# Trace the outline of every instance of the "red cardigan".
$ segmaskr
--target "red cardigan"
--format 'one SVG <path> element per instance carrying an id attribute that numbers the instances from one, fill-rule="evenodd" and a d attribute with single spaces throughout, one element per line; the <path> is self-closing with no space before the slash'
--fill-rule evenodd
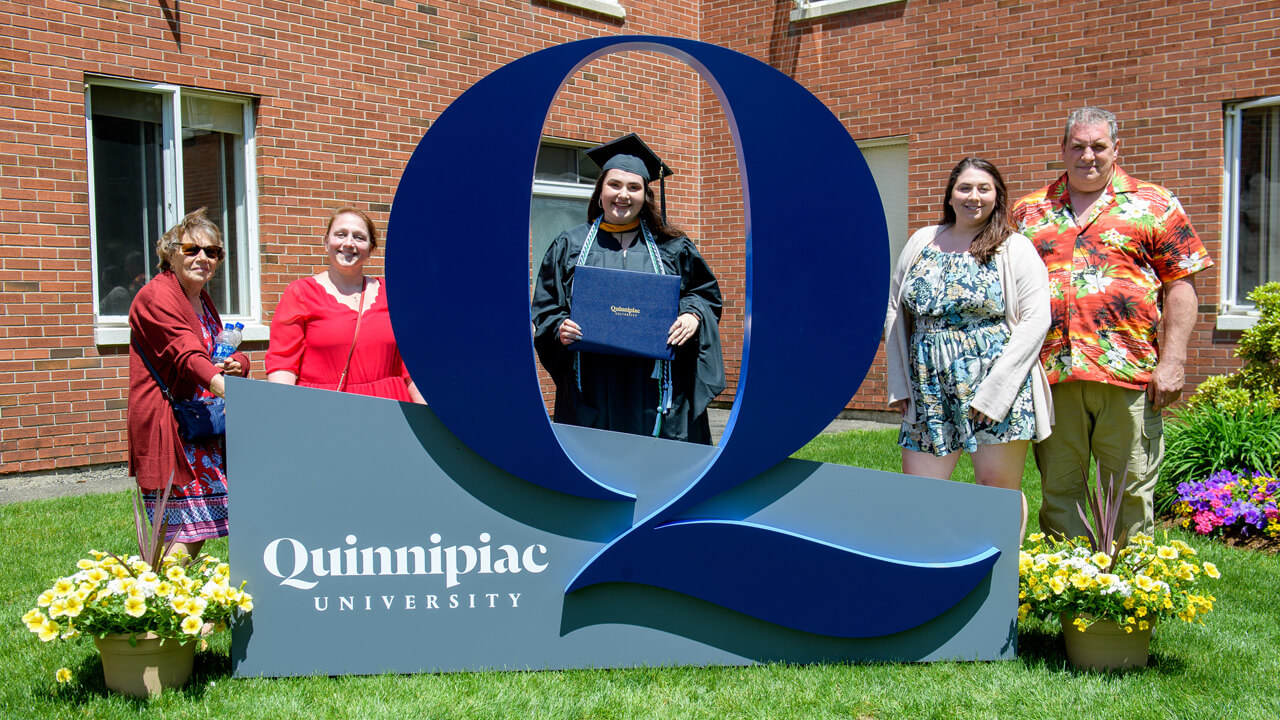
<path id="1" fill-rule="evenodd" d="M 129 320 L 132 341 L 130 347 L 128 413 L 129 470 L 141 489 L 150 490 L 163 488 L 172 476 L 175 484 L 182 485 L 194 479 L 185 457 L 185 452 L 170 405 L 139 356 L 137 345 L 141 347 L 176 400 L 191 398 L 198 388 L 206 387 L 219 370 L 213 363 L 203 341 L 197 318 L 173 271 L 163 271 L 138 292 L 130 307 Z M 201 290 L 201 300 L 221 324 L 221 320 L 208 294 Z M 249 360 L 242 352 L 231 356 L 240 363 L 248 376 Z"/>

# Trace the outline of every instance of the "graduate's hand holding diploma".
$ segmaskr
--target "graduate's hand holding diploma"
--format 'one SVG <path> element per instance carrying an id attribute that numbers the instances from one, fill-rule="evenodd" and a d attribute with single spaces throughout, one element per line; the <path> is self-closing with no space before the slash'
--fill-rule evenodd
<path id="1" fill-rule="evenodd" d="M 698 316 L 692 313 L 684 313 L 678 316 L 678 317 L 669 330 L 668 344 L 672 346 L 681 346 L 698 332 L 699 322 Z"/>
<path id="2" fill-rule="evenodd" d="M 565 346 L 582 339 L 582 331 L 579 325 L 572 320 L 566 319 L 561 324 L 558 331 L 560 342 Z"/>

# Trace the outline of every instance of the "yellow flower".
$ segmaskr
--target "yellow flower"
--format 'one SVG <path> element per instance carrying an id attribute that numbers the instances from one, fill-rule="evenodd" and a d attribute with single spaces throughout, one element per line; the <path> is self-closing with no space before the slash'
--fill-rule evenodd
<path id="1" fill-rule="evenodd" d="M 77 567 L 82 570 L 87 570 L 95 566 L 94 561 L 87 559 L 80 559 L 77 563 Z"/>
<path id="2" fill-rule="evenodd" d="M 141 597 L 131 596 L 125 599 L 124 607 L 126 614 L 135 617 L 140 617 L 146 613 L 147 609 L 145 601 Z"/>
<path id="3" fill-rule="evenodd" d="M 1101 552 L 1097 552 L 1088 560 L 1100 569 L 1107 569 L 1111 563 L 1111 558 L 1106 554 Z"/>
<path id="4" fill-rule="evenodd" d="M 238 608 L 245 613 L 252 611 L 253 607 L 252 598 L 248 593 L 241 593 L 237 603 Z"/>
<path id="5" fill-rule="evenodd" d="M 164 598 L 166 598 L 173 594 L 174 588 L 168 581 L 163 581 L 158 583 L 154 590 L 155 595 Z"/>
<path id="6" fill-rule="evenodd" d="M 172 581 L 177 581 L 180 579 L 185 577 L 185 572 L 181 566 L 173 565 L 165 571 L 166 576 Z"/>
<path id="7" fill-rule="evenodd" d="M 1140 590 L 1144 592 L 1151 592 L 1156 589 L 1156 582 L 1146 575 L 1138 575 L 1135 579 L 1135 583 Z"/>
<path id="8" fill-rule="evenodd" d="M 1077 590 L 1088 590 L 1095 584 L 1093 579 L 1083 575 L 1075 575 L 1071 577 L 1071 583 Z"/>
<path id="9" fill-rule="evenodd" d="M 61 626 L 56 622 L 51 619 L 46 619 L 41 625 L 37 634 L 40 640 L 44 642 L 50 641 L 58 637 Z"/>
<path id="10" fill-rule="evenodd" d="M 65 602 L 64 615 L 68 617 L 78 617 L 84 608 L 84 603 L 83 596 L 78 593 L 68 597 Z"/>
<path id="11" fill-rule="evenodd" d="M 1213 579 L 1219 579 L 1222 575 L 1213 562 L 1204 562 L 1203 567 L 1204 571 L 1207 576 Z"/>
<path id="12" fill-rule="evenodd" d="M 184 595 L 180 595 L 172 598 L 170 604 L 174 611 L 184 615 L 188 614 L 186 609 L 188 601 L 188 597 Z"/>
<path id="13" fill-rule="evenodd" d="M 181 624 L 181 629 L 184 634 L 195 635 L 199 633 L 203 625 L 203 620 L 197 615 L 190 615 L 185 618 Z"/>
<path id="14" fill-rule="evenodd" d="M 1055 576 L 1049 579 L 1048 584 L 1055 594 L 1062 594 L 1066 589 L 1066 584 L 1061 577 Z"/>
<path id="15" fill-rule="evenodd" d="M 76 587 L 75 583 L 69 578 L 64 577 L 58 580 L 53 587 L 53 591 L 55 595 L 62 596 L 74 591 Z"/>
<path id="16" fill-rule="evenodd" d="M 57 682 L 61 684 L 68 682 L 72 679 L 71 671 L 65 667 L 61 667 L 56 671 L 55 676 Z"/>
<path id="17" fill-rule="evenodd" d="M 1157 556 L 1162 559 L 1169 560 L 1178 559 L 1179 553 L 1177 549 L 1171 546 L 1159 546 L 1157 549 Z"/>
<path id="18" fill-rule="evenodd" d="M 37 601 L 37 606 L 46 608 L 50 606 L 53 600 L 53 594 L 49 591 L 45 591 L 38 596 Z"/>
<path id="19" fill-rule="evenodd" d="M 147 583 L 156 583 L 159 579 L 158 575 L 153 571 L 148 570 L 140 575 L 138 579 L 140 582 Z"/>
<path id="20" fill-rule="evenodd" d="M 94 567 L 89 569 L 85 576 L 87 581 L 96 585 L 102 583 L 110 578 L 110 574 L 101 568 L 99 567 Z"/>
<path id="21" fill-rule="evenodd" d="M 205 599 L 198 597 L 190 597 L 186 605 L 186 614 L 200 616 L 207 607 L 208 603 Z"/>
<path id="22" fill-rule="evenodd" d="M 62 598 L 57 598 L 49 605 L 49 617 L 59 617 L 65 614 L 66 610 L 66 600 Z"/>

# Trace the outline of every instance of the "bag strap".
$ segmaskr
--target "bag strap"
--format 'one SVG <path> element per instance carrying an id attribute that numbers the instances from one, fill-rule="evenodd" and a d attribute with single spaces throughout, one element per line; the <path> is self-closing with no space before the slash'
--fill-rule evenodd
<path id="1" fill-rule="evenodd" d="M 337 390 L 341 392 L 345 386 L 345 382 L 356 343 L 363 316 L 363 311 L 367 288 L 367 277 L 363 279 L 356 325 L 348 355 L 338 384 Z"/>
<path id="2" fill-rule="evenodd" d="M 175 402 L 169 389 L 161 379 L 158 373 L 148 359 L 146 353 L 144 353 L 136 338 L 132 338 L 132 345 L 156 382 L 159 386 L 164 397 L 172 406 Z"/>

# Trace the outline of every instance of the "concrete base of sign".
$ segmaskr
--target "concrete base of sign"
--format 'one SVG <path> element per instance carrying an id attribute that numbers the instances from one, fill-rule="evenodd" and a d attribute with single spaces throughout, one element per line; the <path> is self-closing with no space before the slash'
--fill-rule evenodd
<path id="1" fill-rule="evenodd" d="M 250 619 L 234 634 L 233 661 L 236 676 L 336 675 L 399 672 L 723 664 L 767 662 L 989 660 L 1013 658 L 1015 652 L 1019 497 L 1013 492 L 837 465 L 789 460 L 683 515 L 754 523 L 881 557 L 944 565 L 995 547 L 1001 552 L 987 578 L 949 610 L 917 627 L 878 637 L 831 637 L 783 627 L 659 587 L 623 582 L 596 584 L 565 594 L 570 582 L 604 547 L 690 483 L 686 468 L 702 466 L 713 448 L 575 427 L 556 426 L 561 443 L 603 445 L 619 464 L 618 489 L 637 494 L 636 503 L 577 498 L 538 487 L 494 467 L 461 444 L 425 406 L 231 378 L 229 384 L 228 452 L 231 506 L 230 556 L 234 582 L 247 581 L 256 603 Z M 753 590 L 802 609 L 817 599 L 789 588 L 790 560 L 783 555 L 753 558 Z M 911 602 L 932 592 L 926 587 L 879 587 L 832 574 L 832 592 L 855 590 L 849 612 L 859 612 L 859 597 Z M 709 568 L 720 560 L 705 547 L 687 549 Z"/>

